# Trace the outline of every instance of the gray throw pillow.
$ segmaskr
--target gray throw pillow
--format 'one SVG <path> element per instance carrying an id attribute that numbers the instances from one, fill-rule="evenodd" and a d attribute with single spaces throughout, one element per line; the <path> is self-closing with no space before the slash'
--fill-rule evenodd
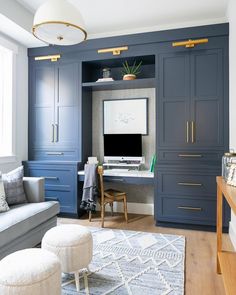
<path id="1" fill-rule="evenodd" d="M 6 200 L 9 206 L 10 205 L 19 204 L 27 202 L 26 196 L 24 191 L 23 182 L 23 177 L 24 173 L 23 166 L 22 166 L 10 172 L 2 175 L 2 178 L 4 185 L 6 197 Z"/>
<path id="2" fill-rule="evenodd" d="M 3 212 L 5 212 L 9 210 L 9 207 L 6 201 L 6 197 L 3 183 L 1 174 L 0 177 L 0 213 Z"/>

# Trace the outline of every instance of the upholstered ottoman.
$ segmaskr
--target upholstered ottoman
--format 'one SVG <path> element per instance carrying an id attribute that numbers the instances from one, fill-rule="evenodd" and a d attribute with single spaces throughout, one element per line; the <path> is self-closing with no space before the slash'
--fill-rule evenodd
<path id="1" fill-rule="evenodd" d="M 55 253 L 58 257 L 61 263 L 62 272 L 67 273 L 74 273 L 75 276 L 76 288 L 78 292 L 80 288 L 79 283 L 79 270 L 86 268 L 88 269 L 88 266 L 92 259 L 93 249 L 93 243 L 92 236 L 90 232 L 86 227 L 72 224 L 62 225 L 52 228 L 48 231 L 47 231 L 42 240 L 42 248 Z"/>
<path id="2" fill-rule="evenodd" d="M 15 252 L 7 256 L 0 261 L 0 294 L 3 295 L 61 295 L 61 268 L 59 259 L 56 255 L 45 250 L 35 248 L 33 249 L 26 249 Z"/>

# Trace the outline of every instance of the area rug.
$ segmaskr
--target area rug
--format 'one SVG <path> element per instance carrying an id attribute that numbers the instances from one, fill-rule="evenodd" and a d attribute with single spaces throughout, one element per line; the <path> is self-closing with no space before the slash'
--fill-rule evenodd
<path id="1" fill-rule="evenodd" d="M 131 231 L 94 228 L 89 227 L 93 235 L 94 249 L 93 259 L 89 267 L 89 271 L 83 269 L 80 274 L 80 292 L 76 292 L 74 276 L 70 274 L 64 274 L 62 280 L 62 295 L 76 295 L 80 294 L 91 295 L 105 295 L 109 294 L 120 295 L 180 295 L 184 294 L 184 277 L 185 255 L 185 238 L 181 236 Z"/>

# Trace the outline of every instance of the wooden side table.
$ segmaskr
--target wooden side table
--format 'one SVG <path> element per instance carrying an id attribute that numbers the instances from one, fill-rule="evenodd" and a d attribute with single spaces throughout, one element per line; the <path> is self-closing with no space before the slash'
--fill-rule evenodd
<path id="1" fill-rule="evenodd" d="M 222 251 L 222 215 L 223 199 L 224 197 L 235 214 L 236 214 L 236 187 L 229 186 L 221 176 L 216 177 L 217 187 L 217 273 L 222 275 L 226 293 L 228 295 L 236 295 L 236 252 Z"/>

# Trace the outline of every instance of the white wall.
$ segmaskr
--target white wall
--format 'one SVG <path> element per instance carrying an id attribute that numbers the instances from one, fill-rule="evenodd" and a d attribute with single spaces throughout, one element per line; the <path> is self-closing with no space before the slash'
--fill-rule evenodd
<path id="1" fill-rule="evenodd" d="M 0 163 L 0 171 L 7 172 L 21 165 L 21 160 L 27 160 L 28 154 L 28 65 L 27 48 L 17 43 L 4 35 L 0 34 L 0 36 L 5 38 L 16 44 L 18 47 L 18 53 L 16 57 L 16 105 L 15 110 L 13 115 L 15 118 L 15 127 L 14 131 L 15 135 L 15 147 L 16 161 L 9 163 Z"/>
<path id="2" fill-rule="evenodd" d="M 230 110 L 230 148 L 233 148 L 236 152 L 236 19 L 235 15 L 236 9 L 236 0 L 229 0 L 228 8 L 227 12 L 230 25 L 229 42 L 229 59 L 230 81 L 229 90 Z M 236 250 L 236 215 L 232 214 L 230 225 L 230 236 Z"/>

